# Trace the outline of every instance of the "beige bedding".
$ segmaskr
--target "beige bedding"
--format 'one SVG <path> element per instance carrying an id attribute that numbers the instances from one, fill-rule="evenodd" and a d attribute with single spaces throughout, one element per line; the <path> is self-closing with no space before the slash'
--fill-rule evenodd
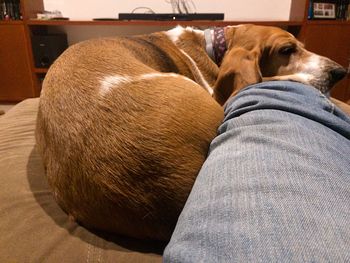
<path id="1" fill-rule="evenodd" d="M 0 116 L 0 262 L 161 262 L 161 255 L 164 244 L 149 242 L 143 242 L 115 236 L 98 233 L 90 231 L 70 220 L 64 212 L 57 206 L 52 197 L 46 181 L 40 158 L 35 148 L 35 142 L 34 133 L 36 116 L 39 99 L 28 99 L 18 104 L 4 115 Z"/>

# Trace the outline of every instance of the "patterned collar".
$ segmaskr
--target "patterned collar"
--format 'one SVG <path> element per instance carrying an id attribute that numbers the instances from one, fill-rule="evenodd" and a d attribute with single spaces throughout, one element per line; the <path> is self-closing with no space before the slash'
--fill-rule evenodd
<path id="1" fill-rule="evenodd" d="M 216 27 L 213 29 L 206 29 L 204 32 L 206 44 L 206 50 L 208 54 L 215 63 L 219 66 L 220 66 L 223 58 L 227 49 L 225 35 L 224 28 L 222 27 Z"/>

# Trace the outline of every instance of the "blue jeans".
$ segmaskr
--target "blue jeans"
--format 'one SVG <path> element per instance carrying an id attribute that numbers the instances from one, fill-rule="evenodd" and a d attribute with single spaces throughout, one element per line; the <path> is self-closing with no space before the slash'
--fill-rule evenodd
<path id="1" fill-rule="evenodd" d="M 293 82 L 276 81 L 257 84 L 246 88 L 228 102 L 225 109 L 225 119 L 219 130 L 218 135 L 212 142 L 209 154 L 197 178 L 190 195 L 181 214 L 170 242 L 164 252 L 164 262 L 334 262 L 350 262 L 350 118 L 346 115 L 317 90 L 312 87 Z"/>

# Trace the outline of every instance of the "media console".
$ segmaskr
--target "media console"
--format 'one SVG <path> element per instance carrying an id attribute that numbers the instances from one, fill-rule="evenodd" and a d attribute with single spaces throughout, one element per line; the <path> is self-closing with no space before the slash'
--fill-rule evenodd
<path id="1" fill-rule="evenodd" d="M 203 20 L 223 20 L 224 18 L 224 13 L 191 13 L 187 14 L 169 13 L 119 13 L 118 17 L 120 21 L 121 20 L 151 20 L 166 21 L 177 20 L 182 21 Z"/>

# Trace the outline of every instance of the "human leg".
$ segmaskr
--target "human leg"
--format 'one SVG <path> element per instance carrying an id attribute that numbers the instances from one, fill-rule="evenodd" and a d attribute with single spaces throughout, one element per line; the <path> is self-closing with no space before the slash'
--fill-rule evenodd
<path id="1" fill-rule="evenodd" d="M 219 129 L 219 134 L 212 142 L 209 155 L 200 172 L 185 206 L 180 216 L 171 240 L 164 253 L 164 262 L 238 262 L 261 261 L 265 262 L 278 261 L 332 261 L 343 262 L 350 259 L 350 119 L 314 88 L 297 83 L 277 81 L 250 86 L 242 91 L 227 103 L 224 122 Z"/>

